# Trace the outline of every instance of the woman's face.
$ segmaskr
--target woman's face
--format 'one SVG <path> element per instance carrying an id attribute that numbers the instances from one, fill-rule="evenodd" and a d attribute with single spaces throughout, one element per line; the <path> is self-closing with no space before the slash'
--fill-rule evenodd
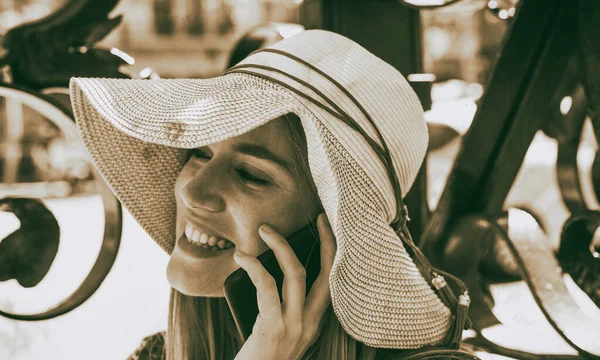
<path id="1" fill-rule="evenodd" d="M 310 174 L 303 176 L 295 176 L 294 147 L 291 142 L 282 119 L 276 119 L 246 134 L 192 151 L 192 156 L 181 171 L 175 185 L 175 193 L 177 204 L 176 244 L 167 268 L 167 277 L 172 287 L 185 294 L 195 296 L 222 297 L 224 280 L 239 267 L 232 257 L 237 248 L 256 257 L 268 248 L 258 234 L 258 228 L 263 224 L 268 224 L 284 236 L 288 236 L 316 217 L 320 208 L 318 200 L 310 190 Z M 207 249 L 197 244 L 206 243 L 215 245 Z"/>

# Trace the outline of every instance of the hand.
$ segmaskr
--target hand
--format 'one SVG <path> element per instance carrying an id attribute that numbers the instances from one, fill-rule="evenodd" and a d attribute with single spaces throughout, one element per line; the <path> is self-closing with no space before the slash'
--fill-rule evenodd
<path id="1" fill-rule="evenodd" d="M 284 275 L 281 304 L 275 281 L 258 260 L 240 251 L 236 252 L 235 260 L 247 273 L 257 289 L 257 298 L 259 313 L 251 334 L 235 358 L 237 360 L 259 359 L 264 360 L 298 360 L 317 339 L 322 327 L 321 321 L 331 301 L 329 283 L 329 277 L 336 249 L 335 238 L 325 214 L 319 214 L 317 224 L 321 245 L 321 271 L 306 297 L 306 271 L 284 237 L 269 227 L 263 225 L 259 230 L 260 236 L 273 251 Z"/>

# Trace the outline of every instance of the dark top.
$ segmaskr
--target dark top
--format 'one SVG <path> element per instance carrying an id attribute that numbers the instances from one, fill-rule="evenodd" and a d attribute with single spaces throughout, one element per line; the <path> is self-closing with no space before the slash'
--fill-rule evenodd
<path id="1" fill-rule="evenodd" d="M 439 360 L 444 359 L 477 360 L 478 358 L 465 351 L 442 351 L 433 349 L 429 350 L 420 349 L 418 350 L 404 350 L 378 349 L 376 357 L 377 360 L 397 360 L 409 358 L 412 360 L 415 359 Z M 145 338 L 133 354 L 126 360 L 162 360 L 163 350 L 165 343 L 164 336 L 165 332 L 160 332 Z"/>
<path id="2" fill-rule="evenodd" d="M 141 343 L 132 355 L 129 356 L 127 360 L 163 360 L 163 351 L 165 343 L 165 339 L 164 338 L 165 332 L 160 332 L 144 338 Z"/>

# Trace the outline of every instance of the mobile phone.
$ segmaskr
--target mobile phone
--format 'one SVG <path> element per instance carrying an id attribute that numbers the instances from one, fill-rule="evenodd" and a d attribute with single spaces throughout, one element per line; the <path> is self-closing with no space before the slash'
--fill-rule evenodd
<path id="1" fill-rule="evenodd" d="M 245 339 L 249 338 L 259 312 L 257 302 L 257 294 L 256 289 L 246 271 L 241 268 L 232 273 L 224 282 L 224 294 L 238 329 Z M 292 249 L 305 268 L 307 273 L 306 295 L 320 273 L 320 243 L 316 221 L 313 221 L 287 238 Z M 272 250 L 268 249 L 265 253 L 260 254 L 257 258 L 274 278 L 282 302 L 283 273 Z"/>

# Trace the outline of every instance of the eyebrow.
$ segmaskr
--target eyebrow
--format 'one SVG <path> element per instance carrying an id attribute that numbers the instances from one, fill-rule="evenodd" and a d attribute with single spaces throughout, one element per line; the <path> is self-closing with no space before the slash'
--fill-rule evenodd
<path id="1" fill-rule="evenodd" d="M 271 151 L 267 148 L 263 146 L 254 144 L 246 143 L 237 143 L 233 148 L 235 151 L 246 154 L 251 156 L 270 161 L 276 164 L 291 173 L 291 167 L 289 163 L 281 157 Z"/>

